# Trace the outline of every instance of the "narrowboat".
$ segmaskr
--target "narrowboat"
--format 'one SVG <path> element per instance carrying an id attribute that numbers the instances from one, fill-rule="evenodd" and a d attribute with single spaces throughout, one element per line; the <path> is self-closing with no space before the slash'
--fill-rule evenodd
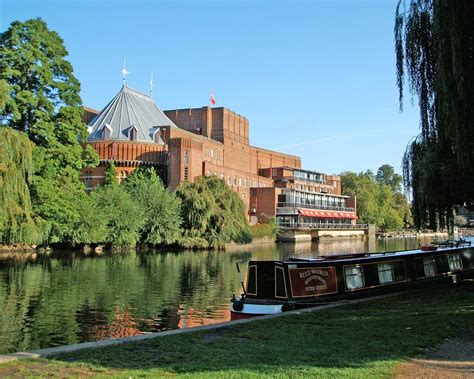
<path id="1" fill-rule="evenodd" d="M 242 283 L 243 292 L 240 298 L 233 297 L 231 304 L 231 320 L 279 313 L 292 310 L 321 305 L 334 301 L 401 291 L 410 288 L 435 285 L 474 277 L 474 247 L 470 247 L 470 240 L 454 244 L 442 244 L 435 250 L 426 250 L 422 249 L 379 253 L 345 254 L 312 258 L 294 258 L 278 261 L 250 261 L 248 265 L 246 286 Z"/>

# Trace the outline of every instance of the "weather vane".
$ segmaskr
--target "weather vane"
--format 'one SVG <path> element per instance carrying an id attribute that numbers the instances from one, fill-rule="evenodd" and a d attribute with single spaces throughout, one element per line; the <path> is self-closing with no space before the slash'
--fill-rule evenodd
<path id="1" fill-rule="evenodd" d="M 125 85 L 126 76 L 130 74 L 130 73 L 131 72 L 127 71 L 126 66 L 126 60 L 124 56 L 123 69 L 121 70 L 123 83 Z"/>

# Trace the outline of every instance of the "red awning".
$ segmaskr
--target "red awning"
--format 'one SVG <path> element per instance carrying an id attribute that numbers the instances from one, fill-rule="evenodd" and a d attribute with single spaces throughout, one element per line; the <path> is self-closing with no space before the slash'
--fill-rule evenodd
<path id="1" fill-rule="evenodd" d="M 356 214 L 357 213 L 340 212 L 322 211 L 299 208 L 298 213 L 304 216 L 308 217 L 329 218 L 346 218 L 353 219 L 357 220 L 358 218 Z"/>

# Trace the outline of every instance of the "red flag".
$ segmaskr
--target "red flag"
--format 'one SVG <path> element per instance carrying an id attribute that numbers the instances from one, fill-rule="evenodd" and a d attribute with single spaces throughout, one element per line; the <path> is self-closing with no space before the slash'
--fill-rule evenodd
<path id="1" fill-rule="evenodd" d="M 210 102 L 211 102 L 211 106 L 215 106 L 216 102 L 215 98 L 213 93 L 211 93 Z"/>

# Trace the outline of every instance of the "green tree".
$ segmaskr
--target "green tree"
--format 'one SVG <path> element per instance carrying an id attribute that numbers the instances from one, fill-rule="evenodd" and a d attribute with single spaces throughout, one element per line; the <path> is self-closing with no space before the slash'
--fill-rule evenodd
<path id="1" fill-rule="evenodd" d="M 395 173 L 393 166 L 387 164 L 383 164 L 377 171 L 376 178 L 377 182 L 387 185 L 395 192 L 400 192 L 401 190 L 402 179 L 403 179 L 401 175 Z"/>
<path id="2" fill-rule="evenodd" d="M 234 192 L 220 179 L 216 177 L 199 177 L 194 183 L 184 182 L 178 187 L 176 194 L 181 201 L 181 208 L 183 223 L 184 237 L 181 243 L 186 246 L 196 245 L 200 247 L 210 246 L 216 248 L 223 247 L 225 243 L 232 241 L 239 242 L 249 242 L 251 238 L 248 222 L 245 216 L 245 207 L 238 194 Z"/>
<path id="3" fill-rule="evenodd" d="M 360 222 L 374 224 L 381 230 L 397 230 L 411 223 L 410 210 L 408 201 L 404 195 L 398 190 L 396 174 L 389 169 L 392 166 L 384 165 L 379 168 L 377 176 L 369 170 L 364 173 L 357 174 L 352 172 L 346 172 L 341 174 L 343 194 L 353 197 L 357 196 L 357 209 Z"/>
<path id="4" fill-rule="evenodd" d="M 107 164 L 105 171 L 105 173 L 104 185 L 110 186 L 108 185 L 116 185 L 120 184 L 118 182 L 115 165 L 113 161 L 108 161 Z"/>
<path id="5" fill-rule="evenodd" d="M 101 212 L 105 219 L 106 230 L 105 235 L 104 242 L 110 245 L 115 246 L 136 245 L 140 237 L 140 231 L 144 224 L 145 220 L 145 215 L 142 209 L 137 202 L 122 186 L 114 185 L 110 186 L 104 186 L 100 187 L 91 193 L 92 200 L 96 211 Z"/>
<path id="6" fill-rule="evenodd" d="M 28 184 L 31 183 L 33 176 L 33 169 L 32 154 L 34 147 L 34 143 L 30 142 L 25 134 L 11 129 L 0 126 L 0 243 L 34 243 L 39 244 L 46 240 L 48 233 L 48 224 L 34 214 L 32 207 Z"/>
<path id="7" fill-rule="evenodd" d="M 176 196 L 164 187 L 161 181 L 152 168 L 143 168 L 139 167 L 130 174 L 123 183 L 124 189 L 132 196 L 134 200 L 142 209 L 144 216 L 144 222 L 140 232 L 140 240 L 148 244 L 157 245 L 169 245 L 175 243 L 179 238 L 181 234 L 181 229 L 180 204 Z"/>
<path id="8" fill-rule="evenodd" d="M 84 190 L 79 178 L 82 168 L 96 165 L 98 161 L 97 153 L 88 145 L 82 145 L 88 131 L 81 119 L 82 113 L 79 81 L 74 77 L 71 64 L 65 59 L 67 53 L 62 40 L 56 32 L 48 30 L 46 23 L 39 18 L 23 22 L 15 21 L 0 36 L 0 80 L 6 81 L 9 98 L 0 113 L 4 125 L 25 133 L 37 146 L 33 152 L 34 178 L 29 185 L 34 212 L 48 222 L 51 226 L 50 242 L 60 242 L 74 233 L 74 222 L 77 218 L 77 196 Z"/>
<path id="9" fill-rule="evenodd" d="M 0 112 L 3 112 L 6 106 L 6 105 L 10 100 L 9 92 L 9 88 L 8 84 L 4 79 L 0 80 Z"/>
<path id="10" fill-rule="evenodd" d="M 469 0 L 411 0 L 406 2 L 400 0 L 397 7 L 395 21 L 395 43 L 398 84 L 401 110 L 403 109 L 404 85 L 407 81 L 412 98 L 418 97 L 421 133 L 408 145 L 403 161 L 405 186 L 411 189 L 413 197 L 413 209 L 415 224 L 419 227 L 427 225 L 434 229 L 440 226 L 453 226 L 453 206 L 472 203 L 474 199 L 474 88 L 471 84 L 474 80 L 474 29 L 471 24 L 474 14 L 474 3 Z"/>

